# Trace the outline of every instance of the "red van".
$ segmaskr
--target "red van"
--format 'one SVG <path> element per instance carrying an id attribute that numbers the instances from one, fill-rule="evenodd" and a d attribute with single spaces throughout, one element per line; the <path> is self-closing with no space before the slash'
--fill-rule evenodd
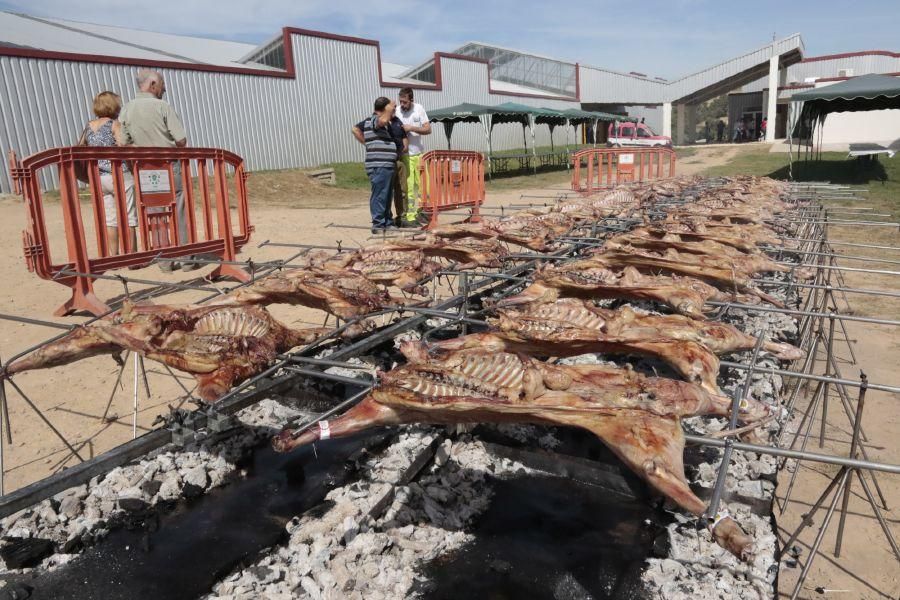
<path id="1" fill-rule="evenodd" d="M 655 134 L 648 126 L 643 123 L 638 123 L 626 121 L 610 123 L 608 133 L 607 145 L 613 147 L 630 146 L 653 147 L 661 146 L 672 147 L 672 141 L 670 137 Z"/>

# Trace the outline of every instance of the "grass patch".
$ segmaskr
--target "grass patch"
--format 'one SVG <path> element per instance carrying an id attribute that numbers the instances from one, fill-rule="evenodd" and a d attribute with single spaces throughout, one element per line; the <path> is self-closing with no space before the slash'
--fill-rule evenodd
<path id="1" fill-rule="evenodd" d="M 674 148 L 676 155 L 677 159 L 679 160 L 696 155 L 699 150 L 695 147 L 685 147 L 683 146 Z"/>
<path id="2" fill-rule="evenodd" d="M 821 160 L 811 161 L 795 161 L 792 169 L 794 181 L 824 181 L 844 185 L 859 186 L 866 190 L 868 201 L 863 205 L 872 207 L 875 212 L 890 212 L 894 219 L 900 218 L 900 154 L 891 159 L 883 157 L 877 162 L 862 163 L 854 159 L 848 159 L 844 152 L 826 152 L 821 154 Z M 753 175 L 766 176 L 782 180 L 788 180 L 788 155 L 783 153 L 770 153 L 764 147 L 741 153 L 726 164 L 710 167 L 702 173 L 709 176 Z"/>
<path id="3" fill-rule="evenodd" d="M 369 189 L 370 183 L 367 175 L 365 171 L 364 164 L 360 162 L 347 162 L 343 163 L 331 163 L 323 166 L 335 169 L 336 180 L 335 187 L 346 189 Z"/>
<path id="4" fill-rule="evenodd" d="M 502 191 L 532 188 L 541 188 L 561 185 L 571 182 L 571 171 L 563 169 L 548 171 L 541 171 L 536 174 L 529 174 L 496 176 L 492 179 L 486 179 L 486 191 Z"/>
<path id="5" fill-rule="evenodd" d="M 550 186 L 565 183 L 571 180 L 571 172 L 567 169 L 561 167 L 557 169 L 540 171 L 536 174 L 522 172 L 510 174 L 496 174 L 492 180 L 486 173 L 486 190 L 491 191 L 499 191 Z M 362 163 L 331 163 L 322 167 L 335 168 L 336 188 L 355 190 L 370 190 L 370 183 Z M 516 151 L 507 151 L 503 154 L 514 154 Z"/>

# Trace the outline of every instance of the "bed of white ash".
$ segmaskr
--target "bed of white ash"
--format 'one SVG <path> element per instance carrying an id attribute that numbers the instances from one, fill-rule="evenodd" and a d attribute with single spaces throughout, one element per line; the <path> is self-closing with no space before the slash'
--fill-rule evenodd
<path id="1" fill-rule="evenodd" d="M 160 504 L 198 496 L 242 474 L 235 463 L 263 439 L 267 439 L 289 419 L 301 414 L 268 398 L 239 412 L 237 417 L 241 424 L 235 433 L 217 441 L 213 438 L 189 444 L 183 448 L 168 445 L 130 464 L 112 469 L 106 475 L 94 477 L 87 483 L 67 489 L 44 501 L 0 520 L 0 526 L 4 539 L 0 548 L 11 544 L 28 550 L 31 566 L 0 564 L 0 575 L 35 575 L 44 570 L 52 570 L 69 562 L 85 547 L 104 537 L 110 530 L 129 520 L 145 518 Z"/>
<path id="2" fill-rule="evenodd" d="M 773 456 L 734 450 L 727 473 L 723 501 L 734 518 L 753 539 L 755 551 L 751 562 L 743 563 L 715 543 L 706 528 L 698 529 L 696 519 L 676 510 L 672 513 L 676 520 L 668 526 L 669 557 L 649 559 L 643 578 L 649 597 L 683 600 L 698 598 L 763 600 L 775 597 L 774 585 L 778 570 L 775 526 L 771 513 L 778 464 Z M 790 316 L 778 313 L 751 313 L 731 308 L 725 320 L 751 335 L 765 330 L 769 338 L 790 341 L 797 331 L 795 322 Z M 705 498 L 709 498 L 717 478 L 723 453 L 721 448 L 706 448 L 692 451 L 701 460 L 686 471 L 693 488 L 706 488 Z M 750 396 L 780 410 L 783 382 L 781 376 L 755 372 L 751 377 Z M 686 430 L 699 435 L 710 435 L 728 428 L 728 418 L 696 417 L 682 420 Z M 742 390 L 747 371 L 725 368 L 719 380 L 722 391 L 732 397 Z M 763 442 L 769 442 L 778 426 L 774 421 L 755 431 Z M 762 367 L 780 367 L 779 360 L 761 351 L 756 364 Z M 751 350 L 727 356 L 730 361 L 748 365 L 752 357 Z"/>
<path id="3" fill-rule="evenodd" d="M 359 599 L 374 600 L 409 597 L 420 576 L 417 572 L 426 562 L 459 548 L 473 538 L 465 529 L 474 518 L 488 508 L 493 493 L 485 477 L 531 472 L 519 463 L 490 455 L 481 443 L 464 433 L 455 442 L 443 437 L 443 429 L 414 426 L 403 429 L 395 442 L 363 465 L 360 479 L 351 484 L 333 490 L 327 495 L 326 510 L 317 509 L 291 520 L 286 527 L 289 538 L 284 545 L 269 549 L 251 565 L 234 571 L 214 587 L 208 599 L 266 598 Z M 437 445 L 434 455 L 413 482 L 407 482 L 406 474 L 416 457 L 433 443 Z"/>

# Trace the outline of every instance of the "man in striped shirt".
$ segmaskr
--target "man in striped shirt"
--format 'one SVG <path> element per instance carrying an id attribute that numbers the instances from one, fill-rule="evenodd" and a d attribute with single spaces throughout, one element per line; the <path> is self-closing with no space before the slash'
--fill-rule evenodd
<path id="1" fill-rule="evenodd" d="M 394 116 L 395 104 L 386 97 L 380 97 L 375 100 L 373 114 L 353 127 L 352 132 L 355 138 L 366 147 L 365 168 L 371 182 L 370 210 L 373 235 L 395 227 L 392 218 L 390 204 L 394 171 L 398 157 L 405 149 L 407 139 L 401 123 Z"/>

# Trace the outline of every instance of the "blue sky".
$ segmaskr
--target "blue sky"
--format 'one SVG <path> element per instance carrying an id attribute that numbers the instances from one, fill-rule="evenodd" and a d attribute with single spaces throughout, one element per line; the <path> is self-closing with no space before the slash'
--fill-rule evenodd
<path id="1" fill-rule="evenodd" d="M 337 0 L 315 2 L 284 0 L 195 0 L 187 2 L 170 0 L 130 3 L 119 0 L 0 0 L 0 9 L 31 14 L 174 33 L 256 42 L 272 38 L 286 25 L 380 40 L 383 60 L 405 64 L 417 64 L 436 51 L 451 51 L 466 41 L 477 40 L 592 65 L 671 78 L 688 73 L 762 45 L 778 37 L 800 32 L 805 40 L 807 56 L 872 49 L 900 51 L 900 4 L 896 0 L 841 2 L 831 0 L 734 2 L 725 0 L 639 0 L 633 3 L 604 0 L 582 0 L 530 2 L 457 0 L 453 2 L 392 0 L 383 3 Z"/>

